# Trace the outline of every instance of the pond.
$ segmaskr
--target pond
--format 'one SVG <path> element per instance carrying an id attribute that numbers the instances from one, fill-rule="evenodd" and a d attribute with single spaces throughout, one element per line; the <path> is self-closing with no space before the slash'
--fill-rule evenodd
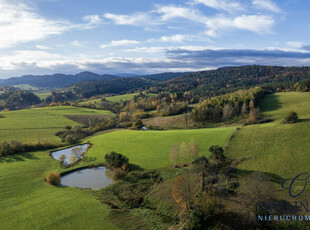
<path id="1" fill-rule="evenodd" d="M 108 176 L 106 172 L 110 172 L 109 170 L 102 166 L 98 167 L 91 168 L 85 169 L 84 169 L 77 171 L 71 173 L 61 177 L 61 181 L 60 185 L 65 186 L 81 188 L 87 188 L 100 189 L 108 186 L 113 183 L 113 179 Z"/>
<path id="2" fill-rule="evenodd" d="M 54 159 L 59 160 L 63 154 L 65 156 L 64 160 L 64 164 L 67 165 L 71 163 L 73 163 L 77 161 L 78 160 L 83 158 L 83 155 L 88 147 L 88 144 L 83 144 L 85 145 L 80 145 L 69 148 L 64 149 L 57 151 L 51 153 L 51 155 Z M 74 148 L 78 148 L 78 154 L 75 155 L 75 157 L 70 159 L 72 153 L 72 149 L 76 149 Z"/>

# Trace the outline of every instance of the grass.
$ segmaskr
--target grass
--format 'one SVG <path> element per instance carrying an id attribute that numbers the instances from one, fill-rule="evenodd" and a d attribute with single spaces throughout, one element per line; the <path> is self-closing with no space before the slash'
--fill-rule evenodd
<path id="1" fill-rule="evenodd" d="M 117 102 L 123 101 L 127 101 L 133 99 L 135 95 L 136 96 L 140 94 L 138 93 L 133 93 L 131 94 L 127 94 L 114 96 L 110 97 L 106 97 L 106 100 L 116 103 Z M 146 94 L 149 97 L 157 95 L 155 94 Z"/>
<path id="2" fill-rule="evenodd" d="M 22 90 L 38 90 L 38 88 L 34 86 L 28 85 L 30 84 L 20 84 L 16 85 L 13 85 L 13 87 L 18 88 Z"/>
<path id="3" fill-rule="evenodd" d="M 60 171 L 59 163 L 51 158 L 47 152 L 38 152 L 12 156 L 4 158 L 0 158 L 0 195 L 0 229 L 62 229 L 104 229 L 109 230 L 118 229 L 109 219 L 110 208 L 96 200 L 90 191 L 72 188 L 56 187 L 47 184 L 44 180 L 45 175 L 50 171 Z"/>
<path id="4" fill-rule="evenodd" d="M 247 159 L 237 166 L 242 170 L 251 170 L 272 173 L 284 178 L 289 178 L 304 172 L 309 172 L 309 168 L 310 160 L 309 156 L 310 142 L 310 93 L 291 92 L 289 93 L 278 93 L 274 95 L 268 95 L 262 102 L 260 107 L 264 114 L 274 120 L 269 123 L 258 125 L 254 125 L 242 127 L 237 133 L 235 138 L 233 138 L 228 149 L 227 153 L 229 157 L 241 159 Z M 300 118 L 299 122 L 292 124 L 281 124 L 281 121 L 290 110 L 296 111 Z"/>
<path id="5" fill-rule="evenodd" d="M 44 92 L 35 92 L 35 93 L 41 100 L 45 99 L 52 94 L 50 93 L 52 92 L 46 92 L 42 91 Z"/>
<path id="6" fill-rule="evenodd" d="M 158 126 L 164 128 L 186 128 L 186 124 L 185 115 L 183 114 L 179 115 L 163 117 L 156 117 L 144 119 L 142 120 L 144 124 L 149 125 Z M 193 127 L 193 122 L 189 117 L 188 120 L 188 127 Z"/>
<path id="7" fill-rule="evenodd" d="M 36 141 L 40 138 L 54 142 L 58 142 L 61 140 L 56 136 L 54 135 L 57 131 L 64 130 L 66 125 L 73 125 L 77 123 L 65 117 L 65 115 L 110 115 L 114 114 L 108 111 L 73 107 L 67 106 L 59 106 L 55 107 L 51 107 L 39 108 L 15 111 L 5 112 L 0 113 L 5 117 L 0 119 L 0 141 L 8 140 L 17 139 L 23 142 L 27 142 Z"/>
<path id="8" fill-rule="evenodd" d="M 138 93 L 132 93 L 130 94 L 118 95 L 109 97 L 105 97 L 106 100 L 112 102 L 116 103 L 122 101 L 127 101 L 132 99 L 136 96 L 140 94 Z M 100 104 L 101 100 L 101 98 L 98 99 L 90 100 L 79 103 L 82 104 L 93 104 L 97 105 Z M 148 93 L 150 94 L 147 94 L 148 97 L 154 96 L 157 94 Z"/>
<path id="9" fill-rule="evenodd" d="M 147 169 L 154 169 L 171 165 L 169 158 L 169 151 L 173 143 L 189 142 L 192 138 L 198 144 L 201 154 L 208 155 L 208 150 L 211 145 L 219 145 L 224 146 L 228 140 L 231 134 L 235 129 L 235 127 L 229 127 L 225 128 L 205 129 L 181 130 L 155 131 L 142 131 L 122 130 L 108 133 L 93 137 L 87 140 L 94 144 L 87 154 L 90 157 L 95 157 L 99 162 L 103 162 L 105 154 L 111 151 L 116 151 L 129 157 L 131 163 L 135 164 Z"/>

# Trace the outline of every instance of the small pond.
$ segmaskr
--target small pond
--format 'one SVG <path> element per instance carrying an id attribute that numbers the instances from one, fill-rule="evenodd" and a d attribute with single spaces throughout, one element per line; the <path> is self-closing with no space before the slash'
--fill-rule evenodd
<path id="1" fill-rule="evenodd" d="M 65 186 L 81 188 L 87 188 L 100 189 L 106 187 L 111 184 L 113 183 L 113 179 L 110 178 L 106 173 L 110 171 L 101 165 L 100 167 L 96 167 L 92 168 L 82 169 L 78 171 L 75 171 L 71 173 L 61 177 L 61 181 L 60 185 Z"/>
<path id="2" fill-rule="evenodd" d="M 75 161 L 71 162 L 70 160 L 71 152 L 72 154 L 72 149 L 77 148 L 81 148 L 82 153 L 83 155 L 88 147 L 88 144 L 83 144 L 85 145 L 80 145 L 69 148 L 64 149 L 57 151 L 51 153 L 51 155 L 54 159 L 59 160 L 62 155 L 66 155 L 65 156 L 64 164 L 67 165 L 76 161 L 82 158 L 84 156 L 82 155 L 77 155 L 75 159 Z"/>

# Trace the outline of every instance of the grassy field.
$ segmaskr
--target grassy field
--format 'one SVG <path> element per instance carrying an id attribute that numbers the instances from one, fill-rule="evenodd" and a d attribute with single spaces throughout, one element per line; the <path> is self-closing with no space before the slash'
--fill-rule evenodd
<path id="1" fill-rule="evenodd" d="M 136 96 L 140 94 L 138 93 L 133 93 L 129 94 L 119 95 L 109 97 L 105 97 L 105 99 L 111 102 L 117 103 L 118 102 L 123 101 L 127 101 L 132 99 Z M 99 104 L 101 100 L 101 98 L 98 99 L 90 100 L 83 102 L 79 103 L 81 104 L 85 104 L 89 103 L 94 104 Z M 150 96 L 154 96 L 157 94 L 147 94 L 147 96 L 152 97 Z"/>
<path id="2" fill-rule="evenodd" d="M 52 94 L 50 93 L 52 92 L 35 92 L 35 93 L 41 100 L 45 99 Z"/>
<path id="3" fill-rule="evenodd" d="M 163 117 L 155 117 L 144 119 L 142 120 L 145 125 L 149 125 L 158 126 L 164 128 L 186 128 L 186 124 L 185 115 L 183 114 L 179 115 Z M 193 122 L 189 117 L 188 119 L 187 126 L 189 127 L 193 127 Z"/>
<path id="4" fill-rule="evenodd" d="M 104 155 L 111 151 L 117 151 L 129 157 L 131 163 L 138 165 L 141 167 L 149 169 L 164 167 L 172 164 L 169 159 L 169 151 L 173 143 L 179 144 L 184 141 L 189 142 L 192 138 L 199 145 L 200 153 L 208 156 L 208 150 L 211 145 L 219 145 L 224 146 L 228 140 L 231 134 L 235 129 L 235 127 L 228 127 L 226 128 L 205 129 L 183 130 L 155 131 L 143 131 L 121 130 L 100 135 L 89 139 L 90 142 L 94 144 L 92 148 L 88 151 L 88 156 L 96 158 L 97 161 L 102 162 L 104 161 Z"/>
<path id="5" fill-rule="evenodd" d="M 0 141 L 16 139 L 24 142 L 35 141 L 39 139 L 43 139 L 51 141 L 59 142 L 61 140 L 56 136 L 54 135 L 57 131 L 64 130 L 66 125 L 73 125 L 77 123 L 65 117 L 65 115 L 112 115 L 112 113 L 108 111 L 100 110 L 96 110 L 66 106 L 61 106 L 57 107 L 50 107 L 31 109 L 15 111 L 5 112 L 1 112 L 0 114 L 4 116 L 4 118 L 0 118 Z"/>
<path id="6" fill-rule="evenodd" d="M 44 180 L 46 173 L 50 171 L 65 171 L 59 167 L 59 163 L 50 157 L 48 151 L 29 153 L 0 158 L 0 207 L 0 229 L 104 229 L 109 230 L 118 229 L 111 220 L 109 207 L 99 202 L 92 193 L 91 191 L 72 188 L 55 187 L 47 184 Z M 145 168 L 160 168 L 171 164 L 168 157 L 171 144 L 175 142 L 179 143 L 183 141 L 189 142 L 193 137 L 199 145 L 202 154 L 208 154 L 208 150 L 209 146 L 215 144 L 224 145 L 235 128 L 220 128 L 216 129 L 187 130 L 175 131 L 140 131 L 122 130 L 108 133 L 93 137 L 89 139 L 94 145 L 87 153 L 87 159 L 91 161 L 83 161 L 77 167 L 89 164 L 93 162 L 103 162 L 105 153 L 112 150 L 118 151 L 128 156 L 131 162 Z M 36 113 L 41 120 L 44 116 L 41 113 L 52 113 L 57 117 L 61 117 L 76 108 L 61 108 L 65 110 L 60 112 L 58 106 L 41 110 L 22 111 L 25 118 L 28 111 L 33 117 Z M 80 113 L 92 110 L 81 110 L 70 113 Z M 63 119 L 58 118 L 57 122 L 62 125 Z M 16 112 L 12 112 L 11 119 L 14 115 L 20 117 Z M 45 121 L 40 120 L 41 130 Z M 52 120 L 53 116 L 44 118 Z M 52 121 L 54 126 L 56 121 Z"/>
<path id="7" fill-rule="evenodd" d="M 38 90 L 38 88 L 30 85 L 28 84 L 20 84 L 18 85 L 13 85 L 13 87 L 18 88 L 22 90 Z"/>
<path id="8" fill-rule="evenodd" d="M 278 175 L 283 178 L 287 178 L 295 176 L 300 173 L 309 172 L 310 156 L 309 158 L 310 140 L 310 93 L 292 92 L 288 93 L 279 93 L 267 96 L 262 102 L 260 107 L 264 114 L 274 120 L 269 123 L 242 127 L 237 133 L 235 138 L 233 138 L 228 149 L 227 153 L 229 157 L 241 159 L 246 159 L 238 167 L 242 170 L 250 170 L 266 172 Z M 286 113 L 291 110 L 295 110 L 298 114 L 300 119 L 297 123 L 291 124 L 280 124 Z"/>
<path id="9" fill-rule="evenodd" d="M 118 229 L 115 225 L 111 223 L 108 217 L 110 210 L 108 206 L 100 203 L 95 198 L 88 190 L 83 190 L 72 188 L 56 187 L 48 185 L 44 180 L 46 173 L 50 171 L 60 171 L 59 163 L 51 158 L 47 152 L 37 152 L 0 158 L 0 208 L 0 229 L 13 229 L 26 230 L 30 229 L 34 230 L 38 229 L 104 229 L 109 230 Z"/>

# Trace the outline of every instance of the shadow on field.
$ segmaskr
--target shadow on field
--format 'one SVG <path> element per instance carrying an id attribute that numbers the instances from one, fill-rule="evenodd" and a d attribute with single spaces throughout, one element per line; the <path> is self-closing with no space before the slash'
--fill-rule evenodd
<path id="1" fill-rule="evenodd" d="M 279 99 L 279 97 L 281 96 L 272 94 L 273 95 L 267 95 L 259 104 L 259 108 L 260 108 L 262 112 L 268 112 L 280 109 L 282 106 L 282 104 Z M 263 103 L 267 101 L 268 99 L 268 103 Z"/>
<path id="2" fill-rule="evenodd" d="M 266 172 L 262 172 L 269 177 L 271 182 L 279 184 L 281 184 L 284 179 L 285 178 L 283 178 L 276 174 Z M 248 175 L 254 172 L 255 172 L 255 171 L 239 169 L 237 169 L 237 172 L 238 176 L 243 177 Z"/>
<path id="3" fill-rule="evenodd" d="M 133 164 L 129 164 L 128 167 L 130 171 L 143 171 L 144 169 L 138 165 Z"/>
<path id="4" fill-rule="evenodd" d="M 30 153 L 25 153 L 21 154 L 18 154 L 10 156 L 9 156 L 2 158 L 0 156 L 0 163 L 9 163 L 21 161 L 30 160 L 37 160 L 41 159 L 37 157 Z"/>
<path id="5" fill-rule="evenodd" d="M 310 121 L 310 119 L 299 119 L 298 118 L 297 123 L 306 122 Z"/>

